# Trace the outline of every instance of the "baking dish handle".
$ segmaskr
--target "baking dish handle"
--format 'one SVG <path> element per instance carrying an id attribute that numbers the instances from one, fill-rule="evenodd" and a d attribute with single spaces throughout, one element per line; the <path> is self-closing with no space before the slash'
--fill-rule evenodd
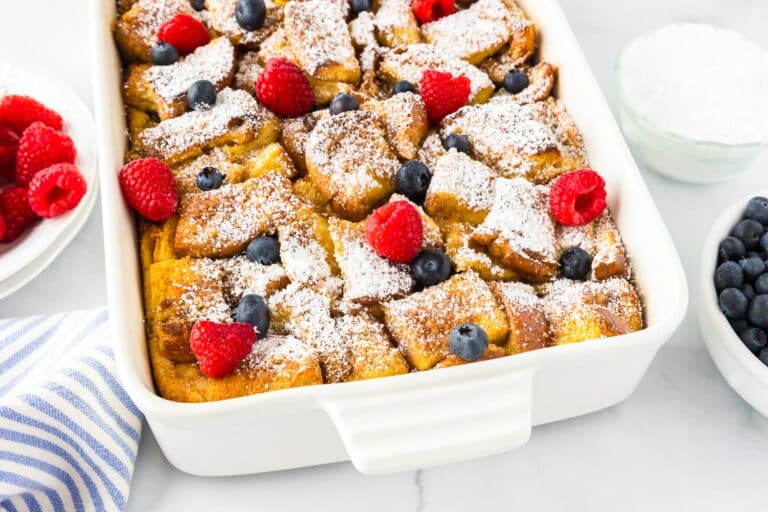
<path id="1" fill-rule="evenodd" d="M 531 413 L 533 368 L 513 369 L 489 362 L 480 364 L 365 382 L 371 389 L 362 388 L 334 398 L 325 407 L 337 427 L 352 463 L 361 473 L 374 474 L 412 470 L 499 453 L 517 448 L 526 443 L 530 436 L 532 419 Z M 489 366 L 497 366 L 493 372 Z"/>

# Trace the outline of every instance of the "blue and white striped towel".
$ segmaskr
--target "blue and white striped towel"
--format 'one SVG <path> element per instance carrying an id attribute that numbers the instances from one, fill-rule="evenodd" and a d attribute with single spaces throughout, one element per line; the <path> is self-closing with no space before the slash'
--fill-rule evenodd
<path id="1" fill-rule="evenodd" d="M 42 317 L 0 321 L 0 511 L 121 511 L 125 508 L 140 436 L 141 415 L 116 378 L 114 359 L 110 341 L 107 310 L 101 309 Z"/>

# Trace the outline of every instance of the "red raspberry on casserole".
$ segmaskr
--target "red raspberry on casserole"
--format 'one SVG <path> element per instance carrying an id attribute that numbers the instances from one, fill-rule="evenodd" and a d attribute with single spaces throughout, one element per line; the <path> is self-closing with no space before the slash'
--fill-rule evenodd
<path id="1" fill-rule="evenodd" d="M 10 181 L 14 180 L 15 170 L 16 154 L 18 149 L 19 137 L 13 130 L 6 126 L 0 124 L 0 187 L 3 181 Z"/>
<path id="2" fill-rule="evenodd" d="M 62 130 L 63 124 L 62 117 L 57 113 L 36 100 L 28 96 L 18 95 L 7 95 L 0 100 L 0 124 L 11 128 L 15 133 L 20 134 L 29 126 L 35 122 L 41 122 L 50 127 L 56 130 Z"/>
<path id="3" fill-rule="evenodd" d="M 29 185 L 28 193 L 29 205 L 36 214 L 44 218 L 52 218 L 63 214 L 75 208 L 80 202 L 87 190 L 87 185 L 85 179 L 76 167 L 71 164 L 54 164 L 54 165 L 36 173 Z"/>
<path id="4" fill-rule="evenodd" d="M 582 169 L 564 174 L 557 178 L 552 186 L 550 194 L 550 209 L 555 218 L 560 224 L 568 226 L 577 226 L 586 225 L 601 215 L 606 207 L 606 197 L 605 182 L 599 174 L 590 169 Z"/>
<path id="5" fill-rule="evenodd" d="M 119 180 L 123 196 L 131 207 L 147 220 L 158 222 L 165 221 L 175 213 L 178 205 L 178 195 L 175 178 L 171 169 L 163 161 L 153 158 L 145 158 L 128 162 L 119 172 Z"/>
<path id="6" fill-rule="evenodd" d="M 15 187 L 8 187 L 0 191 L 0 212 L 4 219 L 5 228 L 3 236 L 0 238 L 0 242 L 7 243 L 14 241 L 31 225 L 39 218 L 30 207 L 28 200 L 28 192 L 27 188 L 14 186 Z"/>
<path id="7" fill-rule="evenodd" d="M 456 9 L 454 0 L 412 0 L 412 9 L 415 16 L 420 23 L 424 24 L 454 13 Z"/>
<path id="8" fill-rule="evenodd" d="M 454 76 L 447 72 L 432 70 L 426 70 L 423 74 L 420 84 L 420 93 L 426 109 L 428 118 L 431 123 L 436 124 L 448 115 L 456 111 L 467 103 L 470 96 L 470 79 L 463 75 Z"/>
<path id="9" fill-rule="evenodd" d="M 315 98 L 313 89 L 301 71 L 294 63 L 282 58 L 271 58 L 255 82 L 256 97 L 264 106 L 277 115 L 284 117 L 298 117 L 310 112 L 315 107 Z"/>
<path id="10" fill-rule="evenodd" d="M 392 261 L 400 263 L 409 263 L 416 257 L 422 248 L 423 240 L 423 224 L 420 214 L 409 201 L 394 201 L 375 210 L 368 218 L 366 222 L 366 239 L 377 254 Z"/>
<path id="11" fill-rule="evenodd" d="M 30 125 L 22 134 L 16 156 L 15 184 L 22 186 L 27 186 L 37 172 L 58 163 L 74 163 L 76 156 L 76 150 L 74 144 L 69 136 L 38 121 Z"/>
<path id="12" fill-rule="evenodd" d="M 196 49 L 201 46 L 207 45 L 210 41 L 210 35 L 207 28 L 196 18 L 188 14 L 181 13 L 174 16 L 162 24 L 158 30 L 158 40 L 171 45 L 182 55 L 186 55 L 191 53 Z"/>
<path id="13" fill-rule="evenodd" d="M 254 344 L 257 340 L 257 334 L 251 324 L 241 323 L 222 324 L 209 321 L 199 321 L 193 326 L 190 337 L 190 346 L 197 359 L 198 365 L 202 374 L 211 378 L 222 378 L 232 373 L 238 364 L 250 354 Z"/>

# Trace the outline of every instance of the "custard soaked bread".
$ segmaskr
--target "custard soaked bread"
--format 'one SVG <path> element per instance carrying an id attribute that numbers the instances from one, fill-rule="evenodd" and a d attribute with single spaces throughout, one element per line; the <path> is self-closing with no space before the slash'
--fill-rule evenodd
<path id="1" fill-rule="evenodd" d="M 114 32 L 124 60 L 129 145 L 120 179 L 127 201 L 143 218 L 139 228 L 148 346 L 157 388 L 162 397 L 179 401 L 210 401 L 300 386 L 355 381 L 456 366 L 583 341 L 626 334 L 643 328 L 642 303 L 632 280 L 631 261 L 606 202 L 606 186 L 599 174 L 589 168 L 580 132 L 554 93 L 558 73 L 554 64 L 536 60 L 536 26 L 512 0 L 441 1 L 379 0 L 370 3 L 341 0 L 208 0 L 192 4 L 185 0 L 123 2 Z"/>

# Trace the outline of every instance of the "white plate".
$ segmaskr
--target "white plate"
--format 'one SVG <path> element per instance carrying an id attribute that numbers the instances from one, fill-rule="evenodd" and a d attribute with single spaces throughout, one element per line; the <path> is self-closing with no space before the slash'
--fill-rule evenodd
<path id="1" fill-rule="evenodd" d="M 76 165 L 86 180 L 88 189 L 77 208 L 57 218 L 44 220 L 25 232 L 20 238 L 10 244 L 0 244 L 0 298 L 18 289 L 21 276 L 29 276 L 24 283 L 42 271 L 64 248 L 58 243 L 66 238 L 65 246 L 80 229 L 94 205 L 98 187 L 97 157 L 95 147 L 95 128 L 91 112 L 74 92 L 60 81 L 25 71 L 14 65 L 1 65 L 0 70 L 0 97 L 9 94 L 21 94 L 31 96 L 59 113 L 64 118 L 64 131 L 72 138 L 77 150 Z M 46 263 L 42 268 L 38 268 L 43 259 Z"/>

